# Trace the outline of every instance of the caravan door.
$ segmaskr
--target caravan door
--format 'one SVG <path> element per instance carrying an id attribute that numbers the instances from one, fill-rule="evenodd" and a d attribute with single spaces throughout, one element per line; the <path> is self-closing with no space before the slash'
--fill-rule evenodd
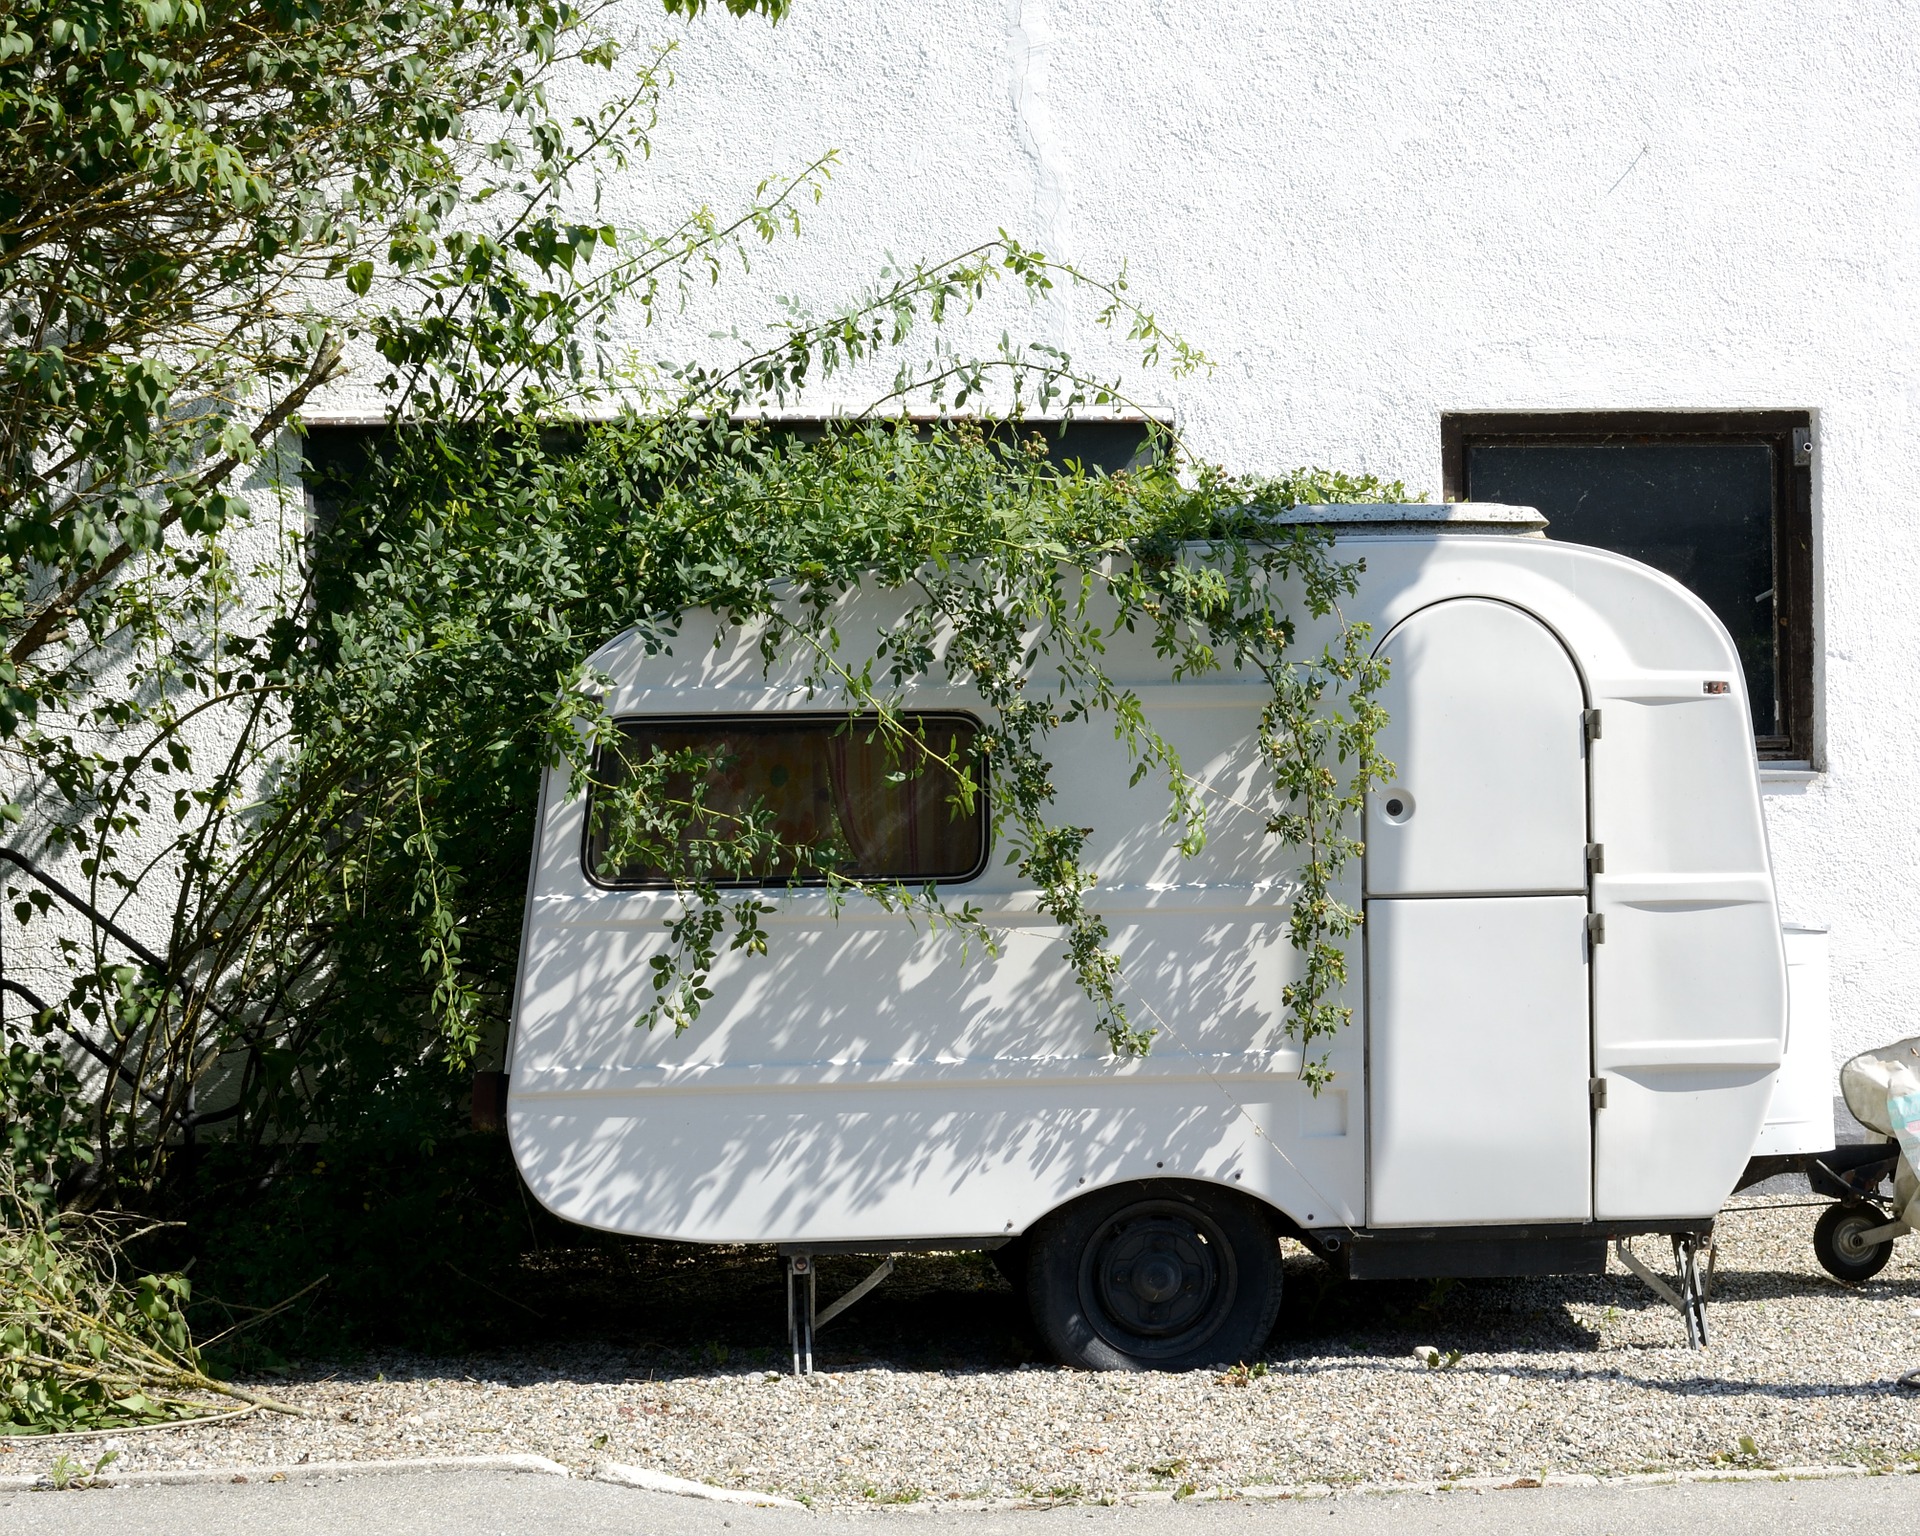
<path id="1" fill-rule="evenodd" d="M 1588 799 L 1582 681 L 1558 638 L 1534 617 L 1506 603 L 1463 597 L 1423 608 L 1395 627 L 1378 648 L 1391 664 L 1380 750 L 1396 766 L 1391 782 L 1368 797 L 1365 854 L 1369 1141 L 1368 1222 L 1380 1226 L 1580 1220 L 1592 1218 L 1587 860 Z"/>

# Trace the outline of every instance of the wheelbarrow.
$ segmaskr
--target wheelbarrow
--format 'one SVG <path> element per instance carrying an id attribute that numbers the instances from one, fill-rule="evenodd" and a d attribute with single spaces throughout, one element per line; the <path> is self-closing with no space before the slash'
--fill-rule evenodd
<path id="1" fill-rule="evenodd" d="M 1828 1273 L 1845 1282 L 1860 1284 L 1878 1273 L 1890 1259 L 1894 1241 L 1920 1226 L 1920 1036 L 1860 1054 L 1844 1064 L 1839 1075 L 1842 1097 L 1855 1121 L 1878 1138 L 1821 1152 L 1754 1158 L 1740 1184 L 1742 1188 L 1781 1173 L 1804 1172 L 1813 1193 L 1834 1200 L 1817 1221 L 1813 1237 L 1814 1256 Z"/>

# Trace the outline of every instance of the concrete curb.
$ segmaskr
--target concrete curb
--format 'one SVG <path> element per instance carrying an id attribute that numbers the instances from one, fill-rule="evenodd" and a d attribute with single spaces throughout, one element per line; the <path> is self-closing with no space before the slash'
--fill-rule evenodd
<path id="1" fill-rule="evenodd" d="M 356 1461 L 339 1461 L 177 1469 L 103 1471 L 96 1486 L 202 1485 L 224 1483 L 266 1483 L 318 1476 L 330 1477 L 466 1471 L 505 1471 L 571 1478 L 576 1474 L 561 1463 L 531 1453 L 488 1456 L 458 1456 Z M 615 1485 L 730 1504 L 806 1510 L 806 1504 L 775 1494 L 718 1487 L 624 1464 L 601 1463 L 585 1474 L 586 1478 Z M 0 1491 L 48 1489 L 52 1486 L 47 1474 L 0 1475 Z"/>
<path id="2" fill-rule="evenodd" d="M 587 1475 L 593 1480 L 658 1492 L 698 1498 L 724 1503 L 806 1510 L 807 1506 L 796 1500 L 779 1495 L 718 1487 L 649 1470 L 616 1463 L 601 1463 Z"/>
<path id="3" fill-rule="evenodd" d="M 874 1510 L 904 1516 L 944 1512 L 1011 1512 L 1102 1505 L 1154 1505 L 1175 1503 L 1302 1501 L 1403 1495 L 1432 1496 L 1546 1488 L 1628 1487 L 1685 1484 L 1818 1481 L 1860 1477 L 1920 1475 L 1920 1464 L 1885 1466 L 1840 1464 L 1766 1469 L 1694 1469 L 1669 1472 L 1603 1475 L 1570 1473 L 1535 1477 L 1517 1473 L 1425 1482 L 1217 1486 L 1201 1488 L 1181 1500 L 1169 1489 L 1116 1494 L 1109 1498 L 958 1500 L 932 1500 Z"/>
<path id="4" fill-rule="evenodd" d="M 461 1457 L 457 1456 L 378 1460 L 315 1462 L 179 1469 L 103 1470 L 96 1486 L 142 1486 L 285 1481 L 294 1477 L 370 1475 L 450 1471 L 502 1471 L 571 1477 L 569 1469 L 554 1460 L 531 1454 Z M 52 1487 L 46 1474 L 11 1474 L 0 1477 L 0 1490 L 27 1490 Z"/>
<path id="5" fill-rule="evenodd" d="M 1478 1493 L 1549 1488 L 1625 1487 L 1728 1482 L 1814 1481 L 1867 1476 L 1896 1476 L 1920 1473 L 1920 1465 L 1882 1467 L 1846 1464 L 1768 1469 L 1694 1469 L 1669 1472 L 1605 1475 L 1569 1473 L 1532 1477 L 1517 1473 L 1425 1482 L 1348 1484 L 1262 1485 L 1196 1491 L 1190 1499 L 1233 1500 L 1271 1500 L 1329 1498 L 1359 1495 Z M 1173 1501 L 1172 1493 L 1158 1493 L 1142 1497 Z"/>
<path id="6" fill-rule="evenodd" d="M 1471 1494 L 1544 1488 L 1627 1487 L 1684 1484 L 1817 1481 L 1859 1477 L 1920 1475 L 1920 1463 L 1885 1466 L 1842 1464 L 1756 1469 L 1695 1469 L 1666 1472 L 1605 1475 L 1570 1473 L 1536 1477 L 1508 1474 L 1423 1482 L 1218 1486 L 1195 1490 L 1184 1502 L 1323 1500 L 1360 1496 Z M 334 1477 L 465 1471 L 501 1471 L 571 1478 L 577 1475 L 561 1463 L 532 1453 L 142 1470 L 102 1473 L 97 1487 L 271 1482 L 316 1476 Z M 809 1510 L 810 1506 L 789 1497 L 757 1491 L 719 1487 L 620 1463 L 600 1463 L 583 1475 L 586 1480 L 733 1505 Z M 928 1500 L 880 1510 L 905 1516 L 938 1512 L 1004 1512 L 1111 1503 L 1128 1505 L 1176 1503 L 1173 1490 L 1122 1493 L 1107 1499 Z M 0 1492 L 51 1488 L 46 1474 L 0 1474 Z"/>

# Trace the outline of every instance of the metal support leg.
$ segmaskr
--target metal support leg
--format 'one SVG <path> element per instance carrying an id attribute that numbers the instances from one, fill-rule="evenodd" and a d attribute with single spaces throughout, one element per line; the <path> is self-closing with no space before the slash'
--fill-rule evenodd
<path id="1" fill-rule="evenodd" d="M 836 1301 L 818 1313 L 814 1323 L 815 1331 L 825 1326 L 870 1292 L 892 1273 L 895 1267 L 895 1259 L 888 1255 L 872 1272 Z"/>
<path id="2" fill-rule="evenodd" d="M 1705 1349 L 1707 1341 L 1705 1310 L 1705 1295 L 1699 1263 L 1700 1238 L 1692 1234 L 1675 1234 L 1672 1239 L 1677 1277 L 1680 1283 L 1681 1308 L 1686 1324 L 1689 1348 Z"/>
<path id="3" fill-rule="evenodd" d="M 1706 1347 L 1706 1327 L 1704 1307 L 1704 1291 L 1698 1259 L 1699 1237 L 1691 1233 L 1673 1236 L 1678 1292 L 1652 1271 L 1633 1253 L 1624 1240 L 1615 1239 L 1614 1250 L 1624 1265 L 1658 1295 L 1672 1304 L 1681 1312 L 1686 1328 L 1689 1347 L 1699 1349 Z"/>
<path id="4" fill-rule="evenodd" d="M 813 1374 L 813 1337 L 815 1330 L 815 1272 L 811 1254 L 805 1253 L 788 1254 L 786 1266 L 788 1318 L 793 1375 L 800 1376 Z"/>

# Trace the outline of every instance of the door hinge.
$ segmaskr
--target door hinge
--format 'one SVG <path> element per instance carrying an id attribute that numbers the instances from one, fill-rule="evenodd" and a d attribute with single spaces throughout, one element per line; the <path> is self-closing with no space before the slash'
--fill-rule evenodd
<path id="1" fill-rule="evenodd" d="M 1811 428 L 1793 428 L 1792 436 L 1793 463 L 1797 466 L 1810 465 L 1813 459 L 1814 445 Z"/>
<path id="2" fill-rule="evenodd" d="M 1594 913 L 1588 915 L 1586 919 L 1587 934 L 1590 944 L 1597 945 L 1605 942 L 1606 932 L 1604 914 Z"/>
<path id="3" fill-rule="evenodd" d="M 1604 872 L 1604 843 L 1594 842 L 1586 845 L 1586 862 L 1589 875 L 1596 875 Z"/>
<path id="4" fill-rule="evenodd" d="M 1582 710 L 1582 722 L 1587 742 L 1595 742 L 1602 738 L 1602 711 L 1596 707 Z"/>
<path id="5" fill-rule="evenodd" d="M 1592 1109 L 1597 1110 L 1606 1108 L 1608 1103 L 1608 1080 L 1603 1077 L 1592 1077 L 1589 1082 L 1589 1092 Z"/>

